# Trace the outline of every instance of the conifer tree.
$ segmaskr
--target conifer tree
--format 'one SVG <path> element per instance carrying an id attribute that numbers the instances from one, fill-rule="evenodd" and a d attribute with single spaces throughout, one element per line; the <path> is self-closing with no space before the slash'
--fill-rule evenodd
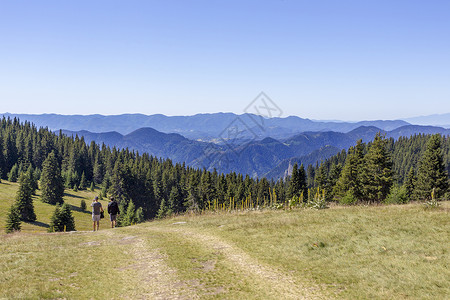
<path id="1" fill-rule="evenodd" d="M 411 200 L 412 197 L 414 192 L 416 179 L 415 173 L 413 167 L 411 167 L 407 176 L 404 184 L 406 192 L 406 194 L 409 200 Z"/>
<path id="2" fill-rule="evenodd" d="M 445 195 L 449 186 L 448 177 L 443 160 L 443 156 L 441 146 L 441 137 L 439 134 L 435 134 L 428 140 L 425 151 L 421 158 L 417 176 L 415 191 L 416 198 L 420 200 L 427 200 L 431 199 L 431 194 L 434 189 L 436 197 L 438 199 Z"/>
<path id="3" fill-rule="evenodd" d="M 334 191 L 335 195 L 340 197 L 344 197 L 346 195 L 351 195 L 357 199 L 362 199 L 361 168 L 364 155 L 364 146 L 361 139 L 359 140 L 356 146 L 352 147 L 348 150 L 348 154 L 346 158 L 344 166 L 340 172 L 340 176 L 335 186 Z"/>
<path id="4" fill-rule="evenodd" d="M 377 202 L 383 201 L 388 195 L 393 182 L 393 178 L 392 163 L 390 155 L 387 150 L 387 140 L 378 132 L 375 137 L 373 142 L 370 145 L 367 153 L 364 157 L 362 169 L 361 180 L 363 197 L 367 200 L 373 200 Z"/>
<path id="5" fill-rule="evenodd" d="M 59 165 L 54 152 L 51 152 L 48 156 L 46 160 L 44 161 L 41 176 L 40 184 L 42 192 L 42 202 L 47 203 L 54 204 L 63 202 L 64 187 Z"/>
<path id="6" fill-rule="evenodd" d="M 75 222 L 70 207 L 66 202 L 62 206 L 56 205 L 54 212 L 51 218 L 50 223 L 49 231 L 52 232 L 63 232 L 64 230 L 69 231 L 74 231 L 75 229 Z"/>
<path id="7" fill-rule="evenodd" d="M 169 213 L 169 208 L 167 204 L 165 199 L 163 198 L 161 202 L 160 207 L 157 213 L 157 218 L 161 219 L 162 218 L 166 217 Z"/>
<path id="8" fill-rule="evenodd" d="M 84 190 L 86 187 L 86 178 L 85 173 L 83 170 L 79 186 L 79 190 Z"/>
<path id="9" fill-rule="evenodd" d="M 126 216 L 124 224 L 125 226 L 132 225 L 137 223 L 136 212 L 136 208 L 133 202 L 134 201 L 130 201 L 127 208 Z"/>
<path id="10" fill-rule="evenodd" d="M 293 167 L 291 177 L 289 183 L 288 192 L 288 196 L 289 198 L 298 197 L 299 195 L 300 188 L 300 184 L 298 168 L 298 164 L 296 162 Z"/>
<path id="11" fill-rule="evenodd" d="M 17 163 L 16 165 L 15 163 L 8 174 L 8 181 L 13 182 L 17 182 L 18 177 L 19 175 Z"/>
<path id="12" fill-rule="evenodd" d="M 6 233 L 10 233 L 21 230 L 21 226 L 20 215 L 16 205 L 12 205 L 7 216 L 6 224 L 6 228 L 5 229 Z"/>
<path id="13" fill-rule="evenodd" d="M 19 180 L 19 188 L 16 195 L 16 206 L 19 212 L 21 220 L 26 221 L 31 221 L 31 222 L 36 220 L 36 216 L 34 210 L 32 195 L 32 187 L 31 180 L 29 177 L 28 171 L 26 174 L 22 173 Z"/>
<path id="14" fill-rule="evenodd" d="M 61 216 L 60 214 L 61 219 L 61 223 L 63 226 L 63 231 L 65 226 L 66 231 L 74 231 L 75 229 L 75 222 L 70 206 L 66 203 L 64 203 L 61 207 Z"/>

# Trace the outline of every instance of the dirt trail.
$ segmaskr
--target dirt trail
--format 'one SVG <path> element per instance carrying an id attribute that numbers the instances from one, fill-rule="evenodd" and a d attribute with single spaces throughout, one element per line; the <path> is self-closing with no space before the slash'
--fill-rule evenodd
<path id="1" fill-rule="evenodd" d="M 273 267 L 261 263 L 251 257 L 245 252 L 232 244 L 223 240 L 216 236 L 199 232 L 190 228 L 181 227 L 172 229 L 152 228 L 148 228 L 151 230 L 168 232 L 172 232 L 178 234 L 191 241 L 198 241 L 204 247 L 211 249 L 211 252 L 221 254 L 226 258 L 226 262 L 229 266 L 242 274 L 247 278 L 249 278 L 261 288 L 266 290 L 269 295 L 275 299 L 323 299 L 327 298 L 320 294 L 320 288 L 306 283 L 302 284 L 292 276 Z"/>

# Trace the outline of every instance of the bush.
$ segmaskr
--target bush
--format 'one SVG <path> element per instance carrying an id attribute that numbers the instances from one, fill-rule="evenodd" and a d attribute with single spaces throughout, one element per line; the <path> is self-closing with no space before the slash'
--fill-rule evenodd
<path id="1" fill-rule="evenodd" d="M 85 201 L 86 200 L 82 199 L 80 204 L 80 208 L 84 211 L 85 211 L 87 206 Z"/>
<path id="2" fill-rule="evenodd" d="M 320 209 L 324 209 L 328 208 L 327 206 L 327 202 L 325 196 L 325 192 L 326 191 L 322 190 L 322 193 L 318 187 L 317 191 L 312 199 L 307 203 L 307 207 L 311 208 Z"/>
<path id="3" fill-rule="evenodd" d="M 387 197 L 384 202 L 387 204 L 405 204 L 409 202 L 410 200 L 408 197 L 406 188 L 405 186 L 397 187 L 399 186 L 394 186 Z"/>
<path id="4" fill-rule="evenodd" d="M 352 191 L 350 190 L 346 192 L 345 196 L 340 199 L 339 198 L 339 203 L 345 205 L 352 205 L 356 204 L 357 200 L 354 195 Z"/>

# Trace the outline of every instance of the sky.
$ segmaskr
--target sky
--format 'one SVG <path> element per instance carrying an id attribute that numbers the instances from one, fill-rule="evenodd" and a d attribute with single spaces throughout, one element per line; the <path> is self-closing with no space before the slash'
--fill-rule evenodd
<path id="1" fill-rule="evenodd" d="M 285 116 L 293 115 L 318 120 L 360 120 L 393 119 L 450 112 L 450 1 L 380 0 L 335 1 L 269 0 L 236 0 L 86 1 L 12 1 L 0 0 L 0 112 L 20 113 L 99 114 L 110 115 L 128 113 L 179 115 L 221 112 L 241 113 L 262 90 L 275 102 Z"/>

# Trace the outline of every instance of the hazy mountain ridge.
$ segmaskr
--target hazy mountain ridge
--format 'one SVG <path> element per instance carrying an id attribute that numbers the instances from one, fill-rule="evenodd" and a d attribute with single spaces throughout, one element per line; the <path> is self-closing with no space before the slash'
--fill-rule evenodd
<path id="1" fill-rule="evenodd" d="M 35 115 L 29 114 L 14 114 L 4 113 L 4 117 L 17 117 L 22 121 L 29 121 L 40 127 L 47 127 L 53 131 L 61 129 L 72 131 L 109 132 L 115 131 L 121 134 L 125 135 L 143 127 L 150 127 L 165 133 L 178 133 L 189 139 L 209 141 L 220 140 L 220 136 L 237 120 L 249 129 L 240 137 L 253 139 L 256 135 L 260 140 L 267 136 L 278 139 L 284 139 L 303 132 L 314 131 L 322 131 L 349 132 L 361 126 L 373 126 L 388 131 L 410 124 L 401 120 L 388 120 L 352 122 L 330 122 L 314 121 L 294 116 L 290 116 L 282 118 L 264 118 L 260 116 L 249 114 L 238 115 L 233 113 L 223 113 L 201 114 L 190 116 L 167 116 L 160 114 L 149 115 L 137 114 L 127 114 L 107 116 L 103 115 L 70 115 L 48 114 Z"/>

